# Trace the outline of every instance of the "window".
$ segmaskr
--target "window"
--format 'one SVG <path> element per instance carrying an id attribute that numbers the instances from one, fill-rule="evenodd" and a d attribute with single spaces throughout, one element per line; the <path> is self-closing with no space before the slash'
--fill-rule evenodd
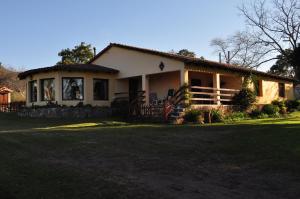
<path id="1" fill-rule="evenodd" d="M 108 100 L 108 80 L 106 79 L 94 79 L 93 84 L 93 90 L 94 96 L 94 100 Z"/>
<path id="2" fill-rule="evenodd" d="M 29 98 L 30 102 L 37 102 L 37 82 L 35 79 L 34 81 L 30 81 L 29 84 Z"/>
<path id="3" fill-rule="evenodd" d="M 54 80 L 53 78 L 51 79 L 42 79 L 41 82 L 41 101 L 54 101 L 55 99 L 55 87 Z"/>
<path id="4" fill-rule="evenodd" d="M 262 80 L 256 80 L 254 85 L 255 91 L 257 96 L 262 97 L 263 95 L 263 86 L 262 82 L 263 84 Z"/>
<path id="5" fill-rule="evenodd" d="M 84 98 L 83 90 L 83 86 L 84 82 L 83 83 L 83 78 L 62 78 L 62 99 L 65 100 L 83 100 Z"/>
<path id="6" fill-rule="evenodd" d="M 284 99 L 285 95 L 285 84 L 284 83 L 280 83 L 278 84 L 279 88 L 279 97 L 283 97 Z"/>

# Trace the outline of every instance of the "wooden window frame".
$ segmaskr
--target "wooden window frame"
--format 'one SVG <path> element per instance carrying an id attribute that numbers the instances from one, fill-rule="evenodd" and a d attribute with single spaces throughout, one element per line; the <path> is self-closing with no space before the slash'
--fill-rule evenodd
<path id="1" fill-rule="evenodd" d="M 278 85 L 278 93 L 279 97 L 285 98 L 286 96 L 285 83 L 279 82 Z M 284 90 L 281 90 L 282 89 Z"/>

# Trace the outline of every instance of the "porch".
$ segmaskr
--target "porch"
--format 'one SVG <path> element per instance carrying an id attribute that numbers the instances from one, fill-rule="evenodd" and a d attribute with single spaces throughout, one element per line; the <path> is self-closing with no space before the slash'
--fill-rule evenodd
<path id="1" fill-rule="evenodd" d="M 142 104 L 150 106 L 157 106 L 162 105 L 169 100 L 175 97 L 181 86 L 188 85 L 188 90 L 190 95 L 188 99 L 189 104 L 194 107 L 209 106 L 232 105 L 232 98 L 235 93 L 239 92 L 242 86 L 242 77 L 236 75 L 197 71 L 184 70 L 182 71 L 177 71 L 146 75 L 122 79 L 118 79 L 116 83 L 116 88 L 115 99 L 128 100 L 130 103 L 137 99 Z"/>

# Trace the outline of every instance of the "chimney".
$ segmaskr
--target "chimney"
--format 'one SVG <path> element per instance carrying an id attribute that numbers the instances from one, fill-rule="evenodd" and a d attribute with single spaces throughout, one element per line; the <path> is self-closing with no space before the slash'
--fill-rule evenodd
<path id="1" fill-rule="evenodd" d="M 219 54 L 219 63 L 222 63 L 221 55 L 221 51 Z"/>
<path id="2" fill-rule="evenodd" d="M 94 47 L 93 49 L 94 53 L 94 58 L 96 55 L 96 48 Z"/>
<path id="3" fill-rule="evenodd" d="M 230 51 L 228 51 L 228 57 L 227 64 L 230 64 Z"/>

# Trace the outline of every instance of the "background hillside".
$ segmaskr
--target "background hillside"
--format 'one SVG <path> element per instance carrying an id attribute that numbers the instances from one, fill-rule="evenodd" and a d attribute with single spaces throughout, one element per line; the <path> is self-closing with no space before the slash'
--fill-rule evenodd
<path id="1" fill-rule="evenodd" d="M 14 90 L 11 97 L 12 101 L 25 101 L 25 81 L 17 79 L 19 78 L 17 77 L 19 72 L 12 68 L 7 67 L 3 66 L 0 62 L 0 87 L 5 86 L 13 90 Z"/>

